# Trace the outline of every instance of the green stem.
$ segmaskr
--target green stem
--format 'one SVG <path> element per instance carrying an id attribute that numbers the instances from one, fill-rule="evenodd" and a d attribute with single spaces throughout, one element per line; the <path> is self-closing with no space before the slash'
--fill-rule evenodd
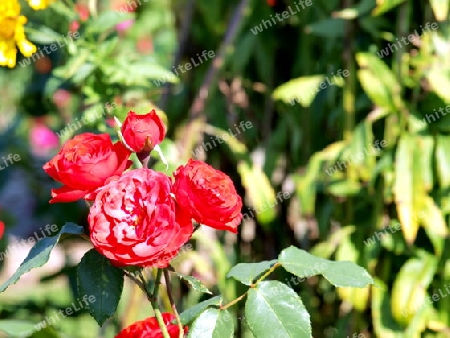
<path id="1" fill-rule="evenodd" d="M 172 293 L 170 282 L 169 270 L 165 269 L 164 270 L 164 276 L 166 284 L 167 294 L 168 295 L 172 310 L 174 313 L 177 323 L 179 330 L 179 338 L 183 338 L 184 334 L 183 326 L 181 320 L 181 319 L 177 310 Z"/>
<path id="2" fill-rule="evenodd" d="M 355 24 L 353 20 L 349 20 L 346 25 L 346 32 L 344 42 L 344 47 L 343 58 L 345 66 L 350 74 L 343 89 L 343 109 L 344 113 L 343 130 L 343 135 L 344 141 L 349 145 L 353 137 L 353 130 L 355 126 L 356 77 L 356 68 L 354 56 L 354 26 Z M 351 223 L 353 215 L 353 208 L 352 201 L 348 200 L 346 204 L 346 208 L 345 223 Z M 347 180 L 354 183 L 357 179 L 357 173 L 354 167 L 350 165 L 347 169 Z M 346 0 L 344 3 L 344 8 L 352 8 L 354 1 L 352 0 Z"/>
<path id="3" fill-rule="evenodd" d="M 163 269 L 158 269 L 157 271 L 157 275 L 155 279 L 155 283 L 153 291 L 150 298 L 151 304 L 153 308 L 154 312 L 164 338 L 170 338 L 169 334 L 160 310 L 157 298 L 158 298 L 159 290 L 159 286 L 161 283 L 161 279 L 163 271 Z"/>

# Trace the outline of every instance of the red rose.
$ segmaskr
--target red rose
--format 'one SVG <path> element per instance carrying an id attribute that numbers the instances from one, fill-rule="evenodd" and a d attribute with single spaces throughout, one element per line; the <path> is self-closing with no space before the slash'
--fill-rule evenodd
<path id="1" fill-rule="evenodd" d="M 181 207 L 190 212 L 193 219 L 202 224 L 221 230 L 226 230 L 236 233 L 236 230 L 242 219 L 241 208 L 242 210 L 242 200 L 236 191 L 232 181 L 227 175 L 220 171 L 215 169 L 204 162 L 190 159 L 186 166 L 180 166 L 174 174 L 175 178 L 174 191 L 177 202 Z"/>
<path id="2" fill-rule="evenodd" d="M 121 331 L 115 338 L 163 338 L 163 335 L 161 331 L 156 318 L 154 317 L 150 317 L 146 319 L 134 323 Z M 166 325 L 170 338 L 179 338 L 180 331 L 177 324 L 171 324 L 169 323 L 175 319 L 175 317 L 172 313 L 163 313 L 162 316 Z M 184 331 L 185 335 L 188 331 L 188 328 L 189 327 L 185 326 Z"/>
<path id="3" fill-rule="evenodd" d="M 191 219 L 187 213 L 177 207 L 174 199 L 171 195 L 172 189 L 172 182 L 166 175 L 149 169 L 137 169 L 125 173 L 119 178 L 111 181 L 98 192 L 88 218 L 90 226 L 90 237 L 95 248 L 102 254 L 112 261 L 115 266 L 167 267 L 170 261 L 178 252 L 181 246 L 191 238 L 193 230 Z"/>
<path id="4" fill-rule="evenodd" d="M 72 139 L 66 142 L 63 147 L 57 155 L 43 166 L 44 171 L 55 180 L 64 184 L 64 186 L 58 189 L 52 189 L 52 198 L 49 203 L 66 202 L 71 202 L 82 198 L 89 199 L 93 199 L 93 192 L 98 188 L 104 185 L 109 178 L 120 174 L 130 166 L 132 162 L 127 159 L 130 155 L 130 151 L 124 147 L 121 141 L 113 144 L 108 134 L 102 134 L 98 135 L 90 133 L 85 133 L 76 136 Z"/>
<path id="5" fill-rule="evenodd" d="M 165 126 L 160 118 L 156 113 L 154 109 L 150 113 L 143 115 L 138 115 L 131 111 L 129 113 L 122 125 L 121 130 L 126 145 L 134 152 L 149 152 L 164 139 L 166 132 Z"/>

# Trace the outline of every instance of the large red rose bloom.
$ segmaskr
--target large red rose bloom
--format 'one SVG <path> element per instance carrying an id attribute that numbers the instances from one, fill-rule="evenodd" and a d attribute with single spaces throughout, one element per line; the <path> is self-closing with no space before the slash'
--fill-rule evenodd
<path id="1" fill-rule="evenodd" d="M 164 174 L 148 169 L 137 169 L 124 173 L 120 178 L 111 181 L 98 192 L 88 218 L 90 227 L 90 238 L 95 248 L 102 254 L 112 261 L 115 266 L 167 267 L 170 261 L 178 252 L 181 246 L 189 240 L 193 231 L 192 223 L 189 214 L 178 208 L 175 201 L 171 195 L 172 185 L 170 178 Z"/>

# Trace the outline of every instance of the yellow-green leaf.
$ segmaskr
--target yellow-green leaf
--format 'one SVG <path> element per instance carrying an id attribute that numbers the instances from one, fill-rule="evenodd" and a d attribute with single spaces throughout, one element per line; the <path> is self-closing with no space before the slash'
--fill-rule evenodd
<path id="1" fill-rule="evenodd" d="M 377 7 L 372 11 L 373 15 L 380 15 L 388 11 L 397 6 L 405 1 L 406 0 L 377 0 Z"/>
<path id="2" fill-rule="evenodd" d="M 438 135 L 436 141 L 436 164 L 438 179 L 441 187 L 446 188 L 450 187 L 450 136 L 444 136 Z"/>
<path id="3" fill-rule="evenodd" d="M 400 137 L 396 154 L 395 165 L 395 173 L 394 192 L 397 211 L 402 226 L 402 230 L 406 241 L 410 244 L 414 242 L 417 235 L 419 224 L 417 216 L 421 209 L 422 201 L 425 195 L 425 191 L 421 174 L 420 159 L 421 154 L 416 151 L 417 145 L 413 136 L 406 134 Z"/>
<path id="4" fill-rule="evenodd" d="M 273 98 L 284 102 L 293 105 L 296 103 L 300 103 L 303 107 L 309 107 L 316 95 L 319 90 L 320 92 L 320 85 L 325 78 L 325 75 L 312 75 L 314 76 L 309 76 L 293 79 L 287 82 L 276 88 L 273 94 Z"/>
<path id="5" fill-rule="evenodd" d="M 449 7 L 450 1 L 448 0 L 430 0 L 430 4 L 432 8 L 433 12 L 435 16 L 438 21 L 444 21 L 447 19 L 449 11 Z"/>
<path id="6" fill-rule="evenodd" d="M 419 258 L 411 258 L 403 265 L 395 280 L 393 285 L 391 306 L 394 317 L 398 322 L 404 325 L 408 324 L 414 316 L 414 315 L 425 303 L 425 298 L 427 294 L 427 288 L 432 280 L 437 268 L 437 259 L 429 254 L 423 253 L 423 256 Z"/>

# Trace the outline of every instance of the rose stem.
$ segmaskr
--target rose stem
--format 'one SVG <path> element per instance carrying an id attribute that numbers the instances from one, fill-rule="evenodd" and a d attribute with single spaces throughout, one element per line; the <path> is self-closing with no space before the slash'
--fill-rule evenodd
<path id="1" fill-rule="evenodd" d="M 136 153 L 139 160 L 142 164 L 142 167 L 146 169 L 148 168 L 148 164 L 150 159 L 150 152 L 147 152 L 146 151 L 142 152 Z"/>
<path id="2" fill-rule="evenodd" d="M 144 282 L 143 282 L 137 278 L 131 273 L 125 270 L 123 270 L 124 274 L 128 277 L 139 286 L 141 290 L 145 293 L 149 301 L 151 301 L 151 295 L 149 294 Z"/>
<path id="3" fill-rule="evenodd" d="M 183 338 L 184 334 L 184 332 L 181 320 L 178 312 L 176 308 L 176 305 L 174 301 L 171 288 L 170 281 L 169 271 L 167 269 L 163 269 L 165 282 L 166 282 L 166 286 L 167 292 L 171 305 L 173 311 L 177 321 L 178 326 L 180 331 L 179 336 L 179 338 Z"/>
<path id="4" fill-rule="evenodd" d="M 157 301 L 159 290 L 159 286 L 161 283 L 161 279 L 163 271 L 162 269 L 157 269 L 157 274 L 155 279 L 155 283 L 154 287 L 153 292 L 150 298 L 151 304 L 155 313 L 156 318 L 160 327 L 164 338 L 170 338 L 169 334 L 160 310 L 159 308 L 158 299 Z"/>

